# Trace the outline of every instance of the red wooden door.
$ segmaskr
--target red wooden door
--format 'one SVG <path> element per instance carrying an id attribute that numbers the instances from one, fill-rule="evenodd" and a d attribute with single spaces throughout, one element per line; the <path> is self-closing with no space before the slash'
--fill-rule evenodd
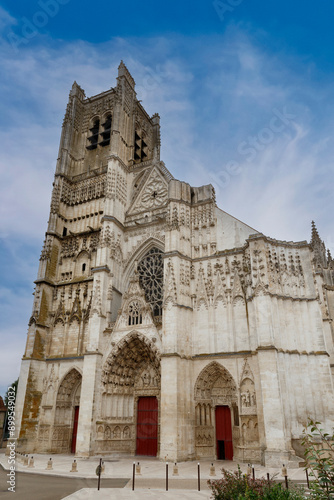
<path id="1" fill-rule="evenodd" d="M 157 456 L 158 440 L 158 402 L 156 397 L 140 397 L 138 401 L 137 418 L 137 428 L 136 455 Z"/>
<path id="2" fill-rule="evenodd" d="M 76 449 L 77 430 L 78 426 L 79 408 L 79 406 L 75 406 L 74 416 L 73 427 L 72 439 L 71 448 L 71 453 L 75 453 Z"/>
<path id="3" fill-rule="evenodd" d="M 217 458 L 218 459 L 232 460 L 233 458 L 232 427 L 231 420 L 231 414 L 229 406 L 217 406 L 215 411 L 216 427 L 216 436 Z"/>

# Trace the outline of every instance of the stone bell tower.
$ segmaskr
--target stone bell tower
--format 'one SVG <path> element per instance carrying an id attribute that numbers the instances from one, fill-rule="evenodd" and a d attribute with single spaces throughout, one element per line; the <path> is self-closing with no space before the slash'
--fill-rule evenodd
<path id="1" fill-rule="evenodd" d="M 32 315 L 29 322 L 28 338 L 21 369 L 17 408 L 21 444 L 26 444 L 28 450 L 37 449 L 68 451 L 71 438 L 73 413 L 80 405 L 78 441 L 75 446 L 85 454 L 89 453 L 90 430 L 97 376 L 100 370 L 102 333 L 116 318 L 121 303 L 122 277 L 120 269 L 123 253 L 125 212 L 139 185 L 135 180 L 147 174 L 154 164 L 160 164 L 160 134 L 159 115 L 150 118 L 136 97 L 135 82 L 122 61 L 119 67 L 116 87 L 89 98 L 75 81 L 72 87 L 63 123 L 46 237 L 41 254 Z M 62 381 L 62 377 L 74 362 L 73 368 L 67 380 Z M 64 395 L 59 394 L 58 386 L 61 382 Z"/>

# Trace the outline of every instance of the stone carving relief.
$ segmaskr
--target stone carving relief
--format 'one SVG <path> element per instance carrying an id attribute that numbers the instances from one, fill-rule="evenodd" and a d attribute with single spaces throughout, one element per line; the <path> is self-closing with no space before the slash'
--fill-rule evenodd
<path id="1" fill-rule="evenodd" d="M 240 387 L 241 415 L 257 415 L 257 406 L 255 386 L 253 373 L 252 372 L 247 358 L 245 358 L 240 380 Z"/>
<path id="2" fill-rule="evenodd" d="M 128 214 L 132 214 L 140 212 L 147 210 L 153 210 L 160 207 L 165 205 L 167 201 L 168 193 L 167 187 L 167 183 L 162 174 L 158 170 L 157 168 L 153 168 L 149 176 L 146 181 L 141 190 L 137 189 L 137 195 L 135 199 L 131 208 L 129 209 Z"/>
<path id="3" fill-rule="evenodd" d="M 157 178 L 151 178 L 147 184 L 141 198 L 141 206 L 146 209 L 150 209 L 158 207 L 162 205 L 166 202 L 167 198 L 167 190 L 165 182 L 160 179 L 156 177 Z"/>
<path id="4" fill-rule="evenodd" d="M 225 307 L 229 304 L 235 306 L 240 303 L 245 306 L 245 293 L 248 283 L 248 269 L 238 255 L 231 258 L 219 259 L 214 263 L 208 262 L 206 269 L 200 262 L 197 277 L 196 292 L 193 297 L 194 299 L 194 307 L 198 310 L 202 307 L 208 308 L 212 307 L 216 308 L 221 304 Z"/>
<path id="5" fill-rule="evenodd" d="M 58 375 L 56 375 L 55 367 L 54 362 L 51 367 L 51 369 L 48 376 L 44 377 L 43 382 L 44 404 L 46 406 L 52 406 L 54 402 L 54 398 L 55 388 L 57 387 L 59 379 Z M 59 366 L 58 364 L 58 368 L 59 370 Z"/>
<path id="6" fill-rule="evenodd" d="M 104 174 L 88 179 L 82 180 L 81 182 L 73 183 L 69 181 L 64 179 L 61 194 L 60 200 L 64 203 L 70 206 L 86 202 L 91 200 L 100 198 L 104 196 L 105 192 L 106 181 L 107 179 L 106 174 Z"/>
<path id="7" fill-rule="evenodd" d="M 102 313 L 102 304 L 101 291 L 100 280 L 101 279 L 97 278 L 95 284 L 95 286 L 92 297 L 92 302 L 90 315 L 93 316 L 94 314 L 101 315 Z"/>
<path id="8" fill-rule="evenodd" d="M 202 400 L 210 400 L 213 406 L 220 405 L 227 405 L 231 406 L 233 402 L 237 401 L 236 385 L 230 373 L 222 366 L 215 362 L 209 364 L 207 368 L 201 372 L 196 382 L 195 389 L 195 400 L 199 401 Z"/>
<path id="9" fill-rule="evenodd" d="M 111 170 L 113 171 L 108 171 L 106 197 L 107 198 L 120 201 L 125 207 L 127 201 L 127 184 L 125 175 L 119 171 Z"/>
<path id="10" fill-rule="evenodd" d="M 241 396 L 241 414 L 257 414 L 256 401 L 256 396 L 254 382 L 248 378 L 243 380 L 240 390 Z"/>
<path id="11" fill-rule="evenodd" d="M 214 443 L 213 440 L 213 428 L 206 429 L 198 428 L 200 429 L 196 429 L 196 446 L 199 447 L 205 446 L 210 447 L 212 447 Z"/>
<path id="12" fill-rule="evenodd" d="M 156 370 L 151 366 L 147 365 L 142 371 L 139 376 L 138 376 L 136 381 L 135 388 L 138 389 L 158 388 L 160 383 L 160 377 Z"/>
<path id="13" fill-rule="evenodd" d="M 140 333 L 133 333 L 121 340 L 108 357 L 103 368 L 102 375 L 102 383 L 105 393 L 112 394 L 120 394 L 124 393 L 133 394 L 134 386 L 143 382 L 137 379 L 142 370 L 150 371 L 146 376 L 151 375 L 151 381 L 156 380 L 157 384 L 153 387 L 160 387 L 160 354 L 155 344 Z"/>
<path id="14" fill-rule="evenodd" d="M 169 260 L 167 264 L 167 269 L 165 281 L 164 292 L 164 304 L 166 307 L 169 303 L 174 305 L 177 301 L 177 291 L 174 273 L 174 270 L 173 265 L 170 259 Z"/>
<path id="15" fill-rule="evenodd" d="M 242 429 L 242 436 L 244 444 L 258 444 L 259 438 L 258 426 L 257 417 L 250 417 L 248 418 L 243 418 Z"/>
<path id="16" fill-rule="evenodd" d="M 282 248 L 278 251 L 277 247 L 268 244 L 266 252 L 267 265 L 268 269 L 269 291 L 276 294 L 294 297 L 305 297 L 305 283 L 304 272 L 301 264 L 301 260 L 298 251 L 293 251 Z"/>

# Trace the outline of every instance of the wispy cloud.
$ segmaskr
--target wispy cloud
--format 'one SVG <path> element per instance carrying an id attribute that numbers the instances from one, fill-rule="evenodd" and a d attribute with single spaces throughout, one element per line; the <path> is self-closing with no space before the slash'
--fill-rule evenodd
<path id="1" fill-rule="evenodd" d="M 15 54 L 5 37 L 0 44 L 3 77 L 0 83 L 2 106 L 0 125 L 4 146 L 0 152 L 1 177 L 0 194 L 0 234 L 2 246 L 1 254 L 11 263 L 3 285 L 1 306 L 2 330 L 8 340 L 1 375 L 4 383 L 9 384 L 16 376 L 10 367 L 17 366 L 21 357 L 32 304 L 31 291 L 48 217 L 51 191 L 63 116 L 71 83 L 75 80 L 86 90 L 87 96 L 96 94 L 115 85 L 119 61 L 123 58 L 136 80 L 139 98 L 150 114 L 160 112 L 162 128 L 162 158 L 175 176 L 194 185 L 212 183 L 216 186 L 218 206 L 269 236 L 289 240 L 302 240 L 310 237 L 310 219 L 316 219 L 321 235 L 334 252 L 334 242 L 331 238 L 333 206 L 332 190 L 334 146 L 331 138 L 334 127 L 334 101 L 330 79 L 318 74 L 315 66 L 288 54 L 270 53 L 253 40 L 247 28 L 241 25 L 231 25 L 224 34 L 196 38 L 179 36 L 133 39 L 115 38 L 104 44 L 94 45 L 81 41 L 66 43 L 40 36 Z M 249 155 L 240 154 L 240 144 L 261 136 L 273 117 L 274 109 L 285 110 L 296 117 L 259 150 L 251 160 Z M 16 23 L 14 19 L 0 8 L 0 30 Z M 32 283 L 17 289 L 21 274 Z M 239 165 L 232 173 L 227 167 L 232 160 Z M 221 183 L 225 171 L 229 174 L 228 182 Z M 20 315 L 14 314 L 20 306 Z M 10 247 L 17 249 L 11 254 Z"/>

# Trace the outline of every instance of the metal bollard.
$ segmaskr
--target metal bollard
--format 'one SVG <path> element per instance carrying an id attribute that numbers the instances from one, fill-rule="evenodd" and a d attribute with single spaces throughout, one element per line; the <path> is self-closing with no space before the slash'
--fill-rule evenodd
<path id="1" fill-rule="evenodd" d="M 200 463 L 198 463 L 198 468 L 197 466 L 198 472 L 198 491 L 200 491 Z"/>
<path id="2" fill-rule="evenodd" d="M 78 472 L 77 467 L 77 463 L 75 459 L 72 463 L 72 467 L 70 471 L 71 472 Z"/>
<path id="3" fill-rule="evenodd" d="M 132 491 L 134 491 L 135 487 L 135 465 L 136 465 L 134 461 L 133 464 L 133 470 L 132 485 Z"/>
<path id="4" fill-rule="evenodd" d="M 168 491 L 168 462 L 166 462 L 166 491 Z"/>
<path id="5" fill-rule="evenodd" d="M 214 476 L 216 475 L 215 471 L 215 467 L 213 463 L 211 463 L 210 470 L 210 476 Z"/>
<path id="6" fill-rule="evenodd" d="M 101 475 L 102 465 L 102 458 L 101 459 L 100 457 L 99 464 L 96 469 L 96 473 L 98 477 L 98 486 L 97 488 L 99 492 L 100 488 Z"/>

